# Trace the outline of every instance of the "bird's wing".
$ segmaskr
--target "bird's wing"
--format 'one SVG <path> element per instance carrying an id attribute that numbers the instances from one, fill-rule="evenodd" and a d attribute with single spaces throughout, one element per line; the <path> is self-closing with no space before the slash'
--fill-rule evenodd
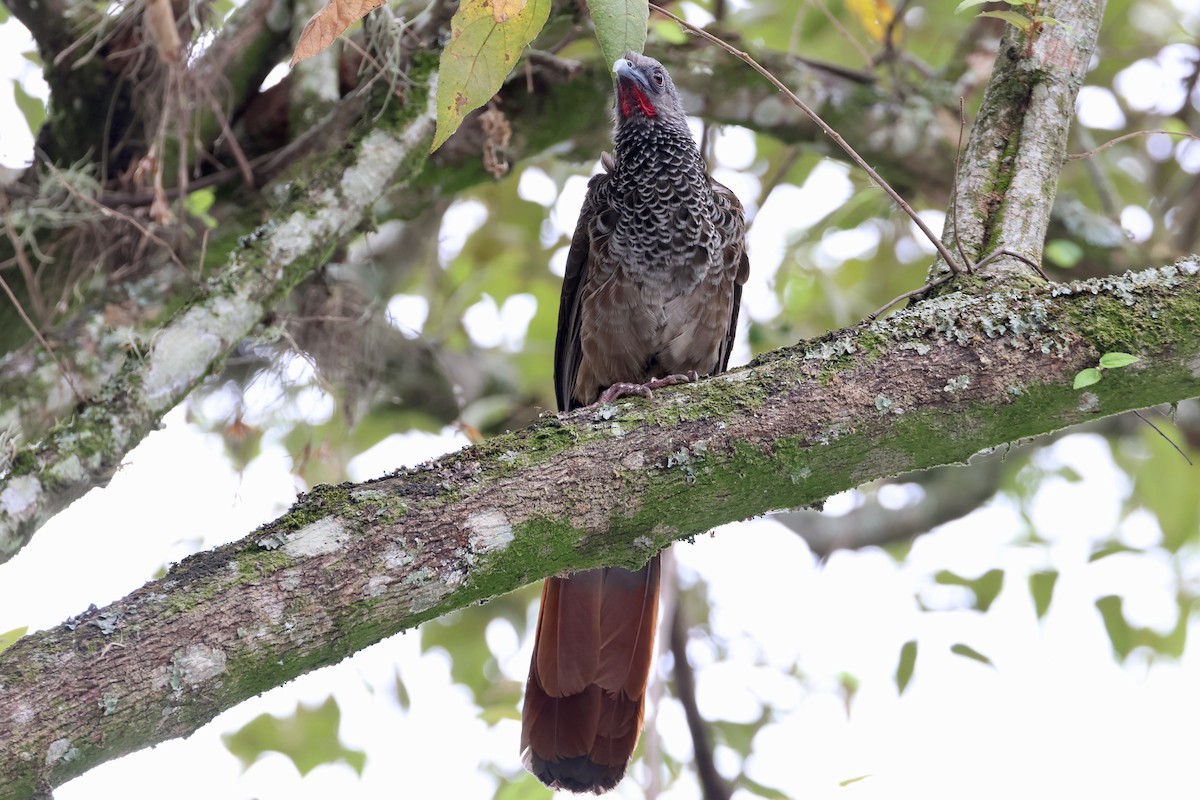
<path id="1" fill-rule="evenodd" d="M 599 173 L 590 179 L 568 254 L 561 294 L 554 360 L 554 383 L 558 409 L 563 412 L 581 405 L 574 397 L 574 390 L 582 355 L 581 338 L 581 308 L 584 288 L 588 279 L 591 242 L 591 227 L 597 210 L 598 194 L 609 178 L 608 173 Z"/>
<path id="2" fill-rule="evenodd" d="M 734 193 L 716 180 L 711 180 L 718 213 L 716 225 L 724 243 L 722 250 L 723 263 L 726 269 L 733 273 L 733 289 L 730 319 L 721 353 L 717 371 L 724 371 L 727 367 L 736 334 L 743 286 L 749 276 L 749 264 L 745 238 L 745 221 L 743 207 Z"/>

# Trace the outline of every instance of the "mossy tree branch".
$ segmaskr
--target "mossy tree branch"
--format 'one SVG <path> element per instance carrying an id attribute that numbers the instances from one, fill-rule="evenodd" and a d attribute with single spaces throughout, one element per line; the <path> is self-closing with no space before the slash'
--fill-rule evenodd
<path id="1" fill-rule="evenodd" d="M 225 244 L 225 263 L 199 298 L 181 310 L 146 342 L 132 342 L 120 368 L 79 411 L 40 439 L 19 449 L 0 481 L 0 563 L 12 557 L 45 521 L 94 486 L 104 484 L 127 452 L 157 426 L 162 416 L 218 365 L 227 353 L 258 326 L 264 316 L 306 276 L 322 265 L 332 249 L 343 244 L 360 227 L 383 190 L 416 176 L 426 159 L 434 125 L 434 111 L 429 88 L 434 77 L 427 73 L 425 82 L 412 87 L 406 105 L 393 104 L 394 114 L 376 121 L 368 132 L 358 131 L 340 157 L 322 167 L 308 165 L 306 185 L 275 215 L 276 223 Z M 352 108 L 347 118 L 359 118 Z"/>
<path id="2" fill-rule="evenodd" d="M 191 557 L 122 600 L 20 640 L 0 657 L 0 751 L 0 797 L 26 797 L 112 758 L 194 730 L 225 708 L 433 617 L 557 573 L 605 564 L 639 565 L 662 545 L 774 509 L 808 504 L 867 480 L 966 459 L 977 451 L 1111 414 L 1197 395 L 1200 387 L 1200 263 L 1195 260 L 1116 278 L 974 296 L 952 294 L 775 354 L 713 379 L 661 392 L 652 400 L 581 409 L 386 478 L 362 484 L 318 487 L 277 520 L 236 542 Z M 1072 375 L 1114 348 L 1141 356 L 1139 364 L 1109 373 L 1088 393 L 1071 390 Z"/>
<path id="3" fill-rule="evenodd" d="M 932 100 L 907 97 L 909 111 L 865 76 L 856 77 L 799 63 L 768 53 L 760 57 L 793 85 L 805 87 L 818 99 L 817 106 L 853 140 L 866 142 L 863 152 L 891 179 L 927 194 L 940 195 L 949 183 L 952 154 L 932 114 Z M 527 90 L 524 74 L 505 88 L 498 101 L 513 125 L 512 159 L 530 158 L 564 142 L 572 142 L 580 158 L 591 159 L 608 144 L 610 71 L 596 59 L 567 74 L 550 66 L 533 66 L 534 93 Z M 772 88 L 732 59 L 718 59 L 710 47 L 697 59 L 693 51 L 678 47 L 667 50 L 663 58 L 673 67 L 693 113 L 715 121 L 743 125 L 790 142 L 811 141 L 821 134 L 797 112 L 779 105 Z M 70 369 L 75 388 L 86 397 L 94 396 L 123 367 L 134 338 L 152 339 L 163 298 L 138 300 L 116 324 L 108 317 L 125 301 L 119 288 L 108 286 L 99 302 L 85 303 L 46 332 L 60 360 Z M 77 400 L 71 385 L 37 343 L 31 341 L 0 358 L 0 383 L 10 388 L 0 400 L 0 428 L 15 428 L 29 442 L 72 413 Z M 412 219 L 438 199 L 491 179 L 480 158 L 484 136 L 474 118 L 433 159 L 434 167 L 403 183 L 404 192 L 391 192 L 393 215 Z M 275 41 L 265 29 L 263 4 L 244 5 L 196 68 L 208 74 L 218 69 L 228 51 Z M 247 233 L 243 220 L 260 215 L 281 219 L 293 206 L 272 213 L 265 208 L 269 194 L 258 193 L 251 201 L 213 208 L 224 232 Z M 160 269 L 162 297 L 175 297 L 190 290 L 192 276 Z M 329 158 L 342 158 L 340 131 L 328 130 L 310 138 Z M 220 241 L 209 242 L 209 273 L 223 267 Z M 236 103 L 246 88 L 240 84 L 233 93 Z M 137 202 L 124 192 L 119 203 Z M 10 309 L 0 312 L 0 318 L 15 316 Z M 97 279 L 87 289 L 96 294 Z"/>
<path id="4" fill-rule="evenodd" d="M 1104 0 L 1054 0 L 1043 11 L 1063 24 L 1032 27 L 1026 32 L 1007 24 L 993 70 L 963 157 L 957 181 L 956 214 L 948 214 L 942 239 L 975 263 L 999 249 L 1013 252 L 1039 263 L 1067 150 L 1068 134 L 1074 115 L 1075 102 L 1094 50 L 1105 5 Z M 1002 280 L 1030 280 L 1029 268 L 1014 259 L 1003 258 L 987 270 L 990 276 Z M 934 263 L 932 274 L 949 269 L 945 264 Z"/>

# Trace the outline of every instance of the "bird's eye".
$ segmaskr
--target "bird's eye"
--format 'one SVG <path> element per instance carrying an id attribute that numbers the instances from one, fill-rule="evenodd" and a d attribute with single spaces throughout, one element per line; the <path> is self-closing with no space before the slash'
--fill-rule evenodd
<path id="1" fill-rule="evenodd" d="M 664 75 L 660 72 L 655 72 L 653 75 L 653 79 L 655 84 L 661 88 L 664 84 Z"/>

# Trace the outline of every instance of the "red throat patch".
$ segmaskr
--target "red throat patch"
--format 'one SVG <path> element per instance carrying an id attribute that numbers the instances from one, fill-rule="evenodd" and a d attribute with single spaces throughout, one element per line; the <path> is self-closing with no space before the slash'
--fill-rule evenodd
<path id="1" fill-rule="evenodd" d="M 653 104 L 637 84 L 633 81 L 622 78 L 619 82 L 619 102 L 621 117 L 629 117 L 633 112 L 635 107 L 639 108 L 646 117 L 655 117 L 657 112 Z"/>

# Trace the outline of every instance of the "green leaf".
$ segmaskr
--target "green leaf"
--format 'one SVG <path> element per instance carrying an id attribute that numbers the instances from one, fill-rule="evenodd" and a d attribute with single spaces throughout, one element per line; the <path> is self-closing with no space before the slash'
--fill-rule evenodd
<path id="1" fill-rule="evenodd" d="M 485 676 L 485 671 L 493 671 L 494 658 L 486 642 L 486 628 L 493 616 L 489 608 L 467 608 L 438 620 L 435 624 L 424 625 L 421 630 L 421 649 L 427 651 L 436 647 L 442 647 L 451 658 L 451 676 L 454 681 L 470 689 L 477 700 L 491 683 Z"/>
<path id="2" fill-rule="evenodd" d="M 650 29 L 658 40 L 671 44 L 679 45 L 685 43 L 688 39 L 688 35 L 684 29 L 677 23 L 672 20 L 666 19 L 656 19 L 650 21 L 649 25 Z"/>
<path id="3" fill-rule="evenodd" d="M 1114 369 L 1124 367 L 1139 361 L 1138 357 L 1122 352 L 1110 352 L 1102 355 L 1099 360 L 1100 367 L 1106 369 Z"/>
<path id="4" fill-rule="evenodd" d="M 1130 625 L 1123 614 L 1123 598 L 1113 595 L 1099 598 L 1095 604 L 1101 615 L 1115 655 L 1123 662 L 1133 650 L 1139 647 L 1145 647 L 1157 654 L 1176 659 L 1181 657 L 1186 645 L 1188 623 L 1191 618 L 1192 599 L 1187 597 L 1177 597 L 1178 612 L 1175 625 L 1168 633 L 1162 634 L 1152 628 Z"/>
<path id="5" fill-rule="evenodd" d="M 1044 249 L 1044 254 L 1046 258 L 1059 268 L 1069 269 L 1077 265 L 1084 255 L 1082 247 L 1076 242 L 1065 239 L 1053 239 L 1047 243 Z"/>
<path id="6" fill-rule="evenodd" d="M 1194 546 L 1200 539 L 1200 493 L 1196 492 L 1197 470 L 1180 457 L 1170 442 L 1148 426 L 1143 426 L 1141 441 L 1135 446 L 1113 448 L 1112 453 L 1121 467 L 1133 480 L 1133 492 L 1128 501 L 1129 509 L 1144 508 L 1156 517 L 1162 534 L 1161 546 L 1174 554 L 1185 546 Z M 1161 418 L 1155 423 L 1168 438 L 1176 443 L 1184 439 L 1182 431 Z"/>
<path id="7" fill-rule="evenodd" d="M 1079 372 L 1075 377 L 1072 388 L 1077 390 L 1098 383 L 1101 378 L 1101 371 L 1096 368 L 1087 368 Z"/>
<path id="8" fill-rule="evenodd" d="M 1016 12 L 1015 11 L 991 11 L 981 12 L 978 16 L 983 17 L 987 17 L 1000 19 L 1023 31 L 1028 30 L 1032 23 L 1028 17 Z"/>
<path id="9" fill-rule="evenodd" d="M 1045 570 L 1032 573 L 1029 577 L 1030 591 L 1035 604 L 1036 617 L 1040 620 L 1045 616 L 1052 600 L 1053 593 L 1059 573 L 1054 570 Z"/>
<path id="10" fill-rule="evenodd" d="M 963 0 L 954 11 L 958 13 L 967 9 L 990 2 L 990 0 Z"/>
<path id="11" fill-rule="evenodd" d="M 0 3 L 0 25 L 7 21 L 9 17 L 9 13 L 6 6 Z"/>
<path id="12" fill-rule="evenodd" d="M 46 118 L 46 105 L 42 100 L 27 93 L 18 81 L 13 81 L 13 90 L 15 103 L 21 112 L 35 140 Z"/>
<path id="13" fill-rule="evenodd" d="M 466 608 L 421 626 L 421 649 L 425 652 L 438 647 L 443 649 L 451 659 L 451 677 L 457 683 L 469 689 L 478 705 L 483 708 L 510 701 L 514 708 L 519 700 L 520 686 L 514 681 L 504 679 L 499 670 L 496 660 L 487 643 L 487 628 L 495 618 L 505 618 L 511 623 L 519 636 L 523 629 L 531 596 L 530 592 L 516 592 L 494 599 L 485 605 Z"/>
<path id="14" fill-rule="evenodd" d="M 1052 17 L 1040 15 L 1036 15 L 1031 18 L 1032 22 L 1039 23 L 1045 25 L 1057 25 L 1062 23 L 1060 21 Z"/>
<path id="15" fill-rule="evenodd" d="M 972 608 L 986 613 L 1003 587 L 1004 571 L 999 569 L 992 569 L 977 578 L 972 579 L 964 578 L 946 570 L 941 571 L 934 576 L 935 582 L 944 585 L 953 585 L 960 586 L 970 589 L 976 597 Z"/>
<path id="16" fill-rule="evenodd" d="M 395 674 L 395 687 L 398 704 L 402 711 L 408 711 L 411 706 L 411 697 L 398 669 Z"/>
<path id="17" fill-rule="evenodd" d="M 187 212 L 201 220 L 208 229 L 215 229 L 219 222 L 209 213 L 215 201 L 215 191 L 211 187 L 202 189 L 189 193 L 186 197 L 184 203 Z"/>
<path id="18" fill-rule="evenodd" d="M 737 779 L 738 785 L 753 793 L 754 796 L 771 800 L 788 800 L 792 796 L 782 791 L 765 785 L 753 780 L 743 773 Z"/>
<path id="19" fill-rule="evenodd" d="M 648 17 L 648 3 L 644 0 L 586 0 L 594 24 L 597 38 L 604 56 L 606 65 L 610 68 L 617 59 L 621 58 L 629 51 L 641 53 L 645 45 Z"/>
<path id="20" fill-rule="evenodd" d="M 0 634 L 0 652 L 12 645 L 28 631 L 28 626 L 23 626 Z"/>
<path id="21" fill-rule="evenodd" d="M 1118 541 L 1109 541 L 1095 547 L 1089 555 L 1088 560 L 1089 563 L 1100 560 L 1106 557 L 1122 553 L 1140 553 L 1144 551 L 1139 548 L 1134 548 L 1123 544 Z"/>
<path id="22" fill-rule="evenodd" d="M 552 794 L 530 773 L 522 771 L 520 777 L 512 780 L 505 779 L 501 780 L 494 796 L 494 800 L 544 800 Z"/>
<path id="23" fill-rule="evenodd" d="M 911 680 L 914 671 L 917 654 L 917 640 L 910 640 L 902 646 L 898 663 L 895 674 L 895 680 L 899 694 L 903 694 Z"/>
<path id="24" fill-rule="evenodd" d="M 839 780 L 838 786 L 843 787 L 848 786 L 871 777 L 870 773 L 858 776 L 840 781 Z"/>
<path id="25" fill-rule="evenodd" d="M 965 644 L 958 643 L 950 646 L 950 651 L 957 655 L 977 661 L 988 666 L 993 666 L 989 658 Z"/>
<path id="26" fill-rule="evenodd" d="M 550 0 L 466 0 L 455 13 L 451 21 L 451 37 L 440 58 L 437 92 L 437 125 L 431 152 L 436 150 L 457 130 L 466 114 L 488 102 L 496 93 L 515 66 L 522 51 L 542 29 L 549 15 Z"/>
<path id="27" fill-rule="evenodd" d="M 302 776 L 320 765 L 339 762 L 346 763 L 361 775 L 366 759 L 365 752 L 344 747 L 339 738 L 340 710 L 335 699 L 331 696 L 321 706 L 309 707 L 299 703 L 293 715 L 282 717 L 262 714 L 235 732 L 224 734 L 222 738 L 228 750 L 240 760 L 246 769 L 267 752 L 278 752 L 291 759 Z"/>
<path id="28" fill-rule="evenodd" d="M 1097 599 L 1095 604 L 1101 615 L 1113 649 L 1118 658 L 1122 661 L 1129 655 L 1135 645 L 1133 631 L 1124 617 L 1122 608 L 1123 600 L 1120 596 L 1110 595 Z"/>

